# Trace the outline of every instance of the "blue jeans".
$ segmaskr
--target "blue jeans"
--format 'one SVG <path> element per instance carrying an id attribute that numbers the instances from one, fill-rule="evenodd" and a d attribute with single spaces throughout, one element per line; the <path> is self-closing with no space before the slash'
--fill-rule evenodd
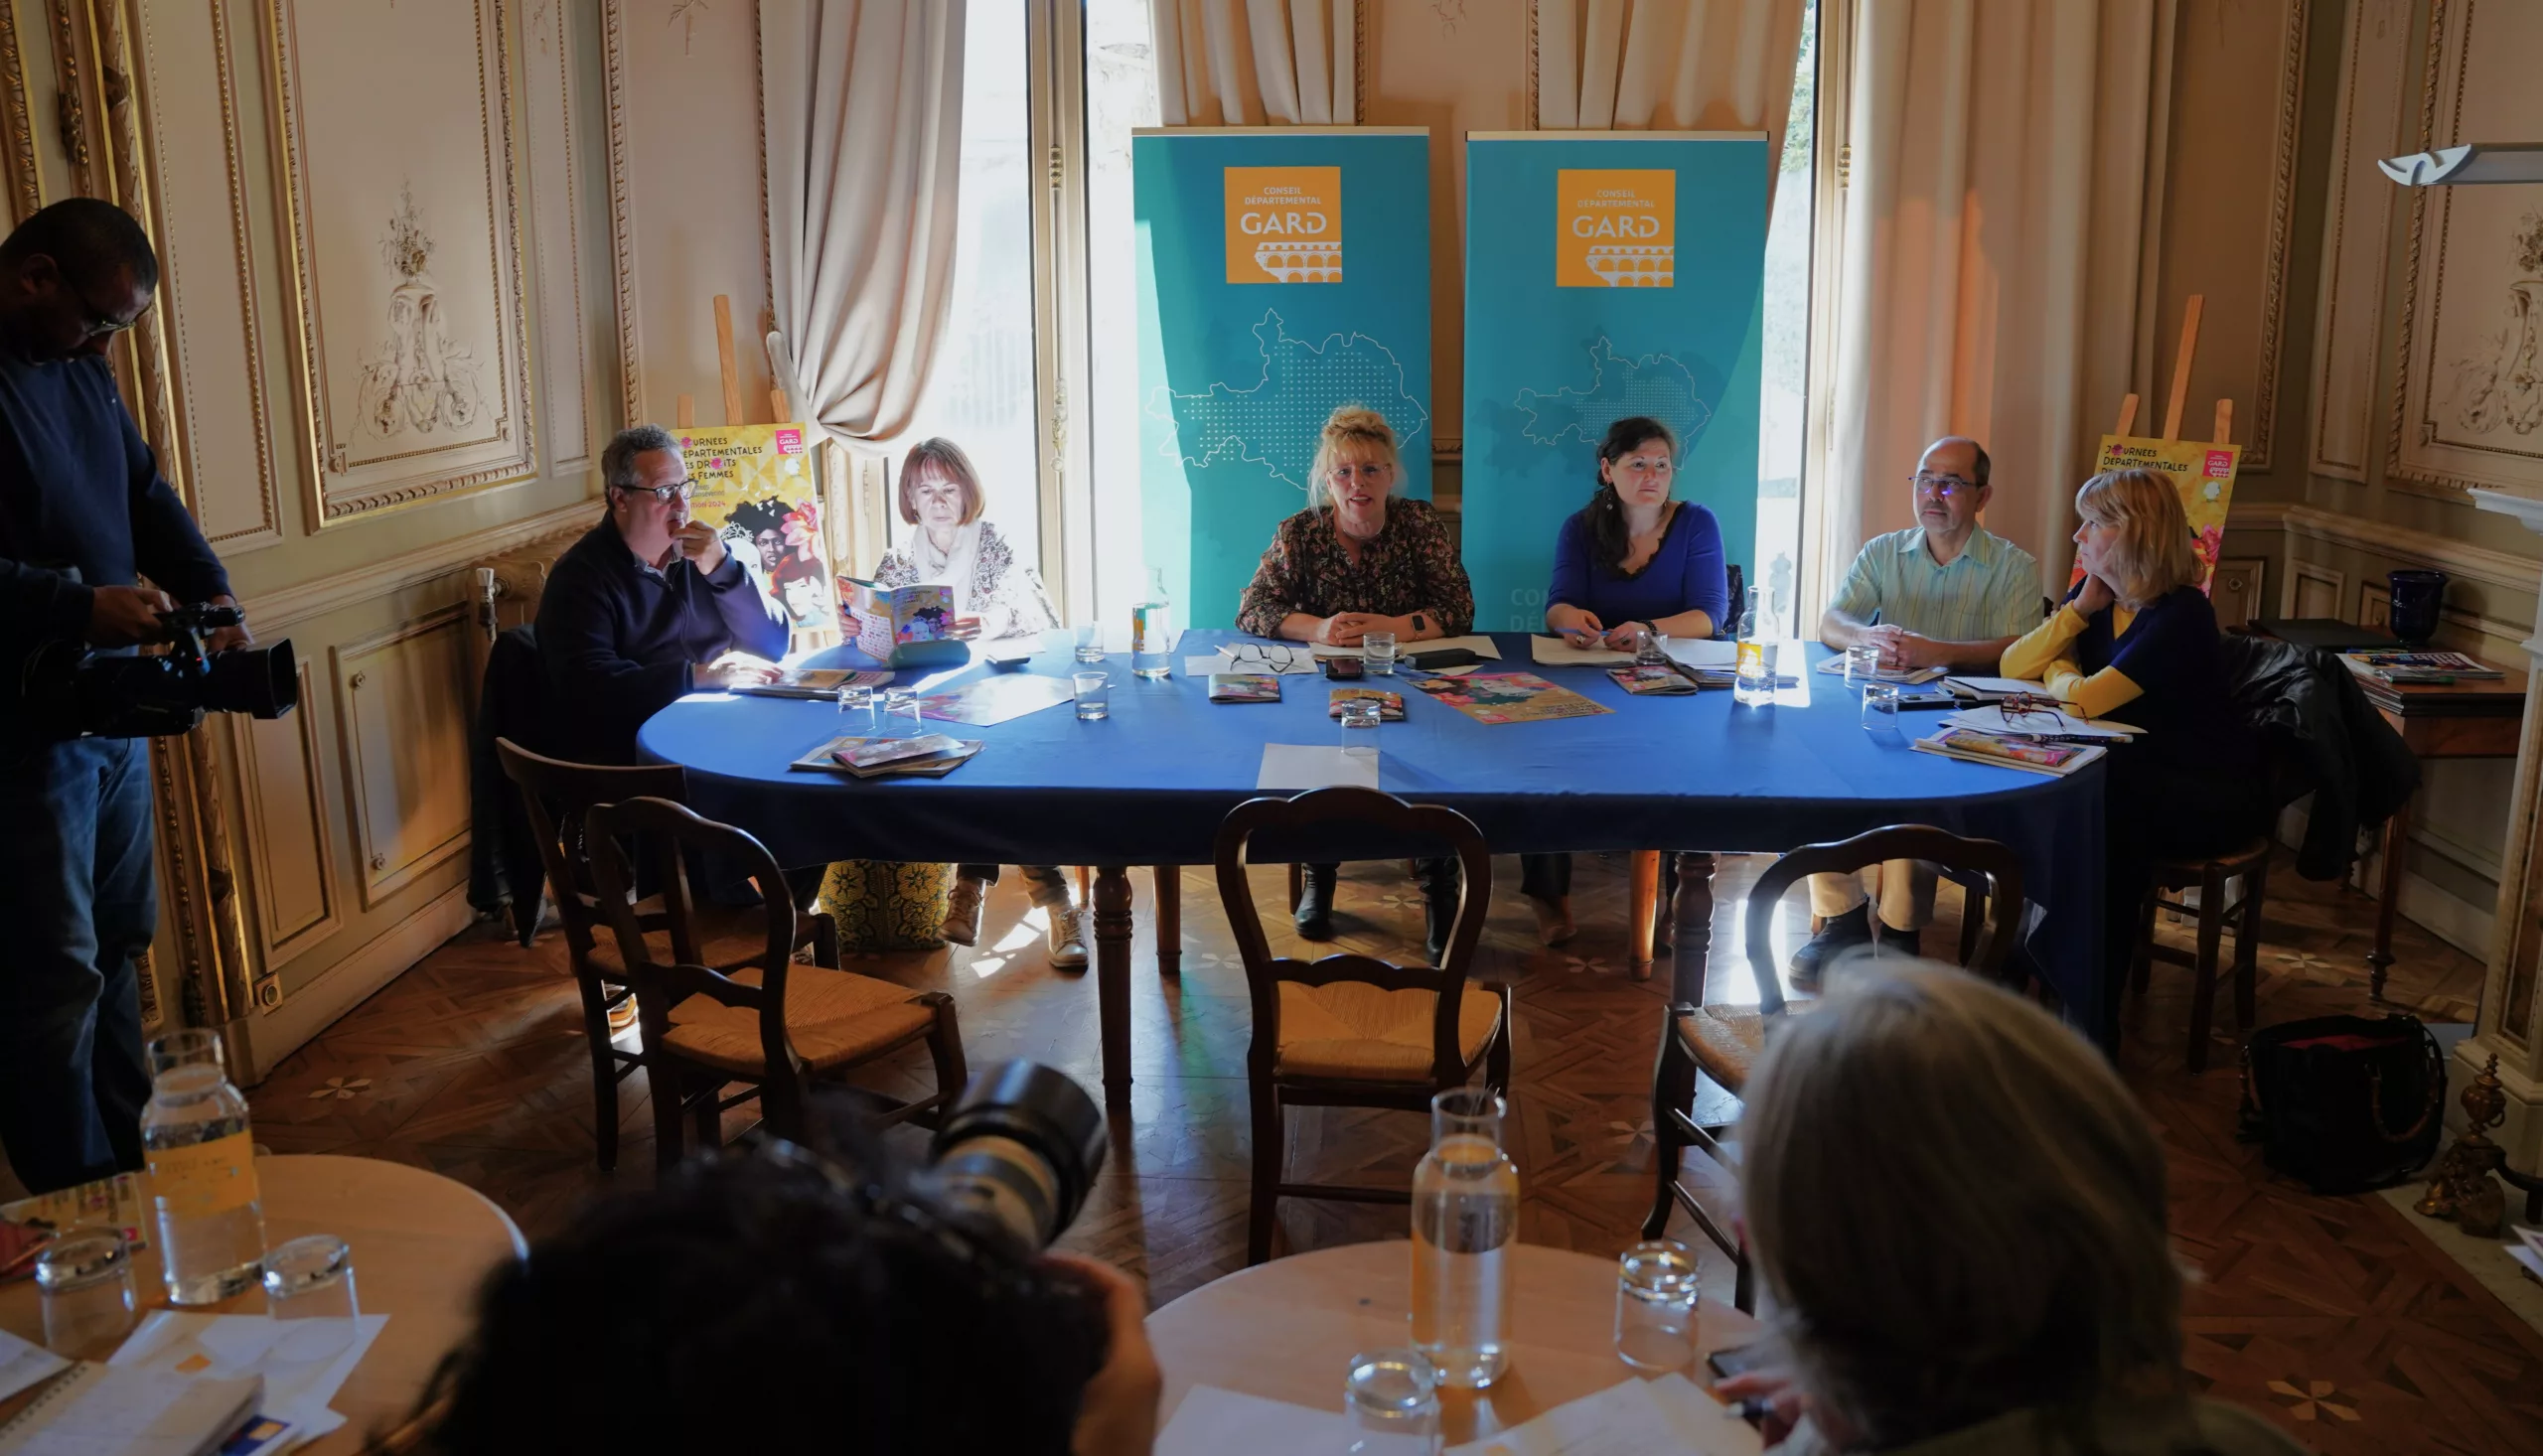
<path id="1" fill-rule="evenodd" d="M 0 766 L 0 1142 L 16 1175 L 32 1192 L 50 1191 L 143 1165 L 138 1119 L 150 1092 L 140 1022 L 134 959 L 150 947 L 156 925 L 151 780 L 147 745 L 140 740 L 85 740 L 43 746 Z"/>

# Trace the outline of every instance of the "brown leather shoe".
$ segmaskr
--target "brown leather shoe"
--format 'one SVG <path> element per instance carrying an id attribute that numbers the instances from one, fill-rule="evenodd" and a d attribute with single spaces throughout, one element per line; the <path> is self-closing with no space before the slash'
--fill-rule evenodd
<path id="1" fill-rule="evenodd" d="M 948 906 L 941 933 L 946 942 L 967 946 L 975 946 L 980 927 L 985 886 L 981 881 L 958 875 L 948 894 Z"/>
<path id="2" fill-rule="evenodd" d="M 1050 963 L 1056 970 L 1084 970 L 1089 962 L 1091 916 L 1084 908 L 1053 906 L 1047 912 L 1050 918 L 1047 941 Z"/>
<path id="3" fill-rule="evenodd" d="M 1566 944 L 1576 936 L 1577 930 L 1567 896 L 1548 899 L 1531 895 L 1526 898 L 1535 917 L 1538 937 L 1542 945 L 1551 947 Z"/>

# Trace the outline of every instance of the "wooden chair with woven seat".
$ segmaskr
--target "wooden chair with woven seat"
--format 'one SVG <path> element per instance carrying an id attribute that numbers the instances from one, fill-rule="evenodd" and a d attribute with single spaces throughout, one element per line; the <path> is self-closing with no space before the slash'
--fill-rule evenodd
<path id="1" fill-rule="evenodd" d="M 1734 1307 L 1746 1312 L 1753 1308 L 1752 1273 L 1739 1238 L 1703 1207 L 1681 1177 L 1681 1159 L 1688 1147 L 1698 1148 L 1727 1170 L 1736 1160 L 1721 1138 L 1732 1118 L 1699 1123 L 1694 1111 L 1701 1074 L 1736 1102 L 1775 1021 L 1812 1003 L 1790 1003 L 1784 995 L 1772 933 L 1784 896 L 1796 883 L 1815 873 L 1849 874 L 1893 859 L 1924 860 L 1956 878 L 1982 880 L 1986 889 L 1987 923 L 1964 966 L 1973 972 L 2004 983 L 2023 905 L 2019 863 L 2012 850 L 1998 841 L 1965 838 L 1928 825 L 1879 828 L 1840 842 L 1805 845 L 1781 856 L 1761 876 L 1748 893 L 1744 933 L 1746 954 L 1758 995 L 1757 1004 L 1679 1003 L 1666 1012 L 1654 1080 L 1653 1121 L 1657 1155 L 1657 1189 L 1642 1237 L 1659 1238 L 1675 1206 L 1685 1209 L 1705 1235 L 1735 1262 Z"/>
<path id="2" fill-rule="evenodd" d="M 1414 805 L 1373 789 L 1328 787 L 1289 798 L 1259 798 L 1242 804 L 1222 823 L 1214 845 L 1219 889 L 1248 977 L 1253 1023 L 1248 1059 L 1254 1151 L 1248 1262 L 1269 1258 L 1280 1197 L 1407 1205 L 1411 1189 L 1282 1182 L 1286 1106 L 1340 1105 L 1426 1111 L 1435 1092 L 1471 1082 L 1478 1069 L 1494 1092 L 1507 1092 L 1513 1004 L 1508 986 L 1468 988 L 1467 976 L 1490 901 L 1491 861 L 1479 829 L 1460 812 L 1434 805 Z M 1402 965 L 1347 951 L 1308 961 L 1272 954 L 1247 874 L 1249 844 L 1266 831 L 1286 840 L 1344 832 L 1395 842 L 1446 843 L 1464 870 L 1461 899 L 1441 965 Z"/>
<path id="3" fill-rule="evenodd" d="M 577 764 L 544 757 L 500 737 L 495 745 L 504 770 L 522 794 L 568 948 L 570 970 L 579 985 L 594 1088 L 596 1153 L 602 1171 L 614 1169 L 619 1139 L 618 1085 L 646 1063 L 644 1049 L 628 1050 L 612 1039 L 636 1021 L 634 994 L 616 940 L 608 933 L 585 850 L 584 815 L 592 805 L 645 797 L 678 801 L 685 796 L 685 772 L 676 766 L 609 767 Z M 759 907 L 700 909 L 705 939 L 726 959 L 747 953 L 761 932 Z M 827 917 L 799 916 L 796 946 L 812 946 L 819 962 L 837 965 L 835 933 Z M 669 916 L 656 896 L 635 907 L 640 922 L 661 950 L 668 952 Z"/>
<path id="4" fill-rule="evenodd" d="M 936 1092 L 914 1102 L 882 1097 L 881 1123 L 914 1120 L 933 1127 L 936 1111 L 961 1094 L 967 1076 L 954 1002 L 944 992 L 922 991 L 825 965 L 793 963 L 799 920 L 775 860 L 757 838 L 664 799 L 642 798 L 589 809 L 586 816 L 598 896 L 636 989 L 655 1110 L 659 1165 L 669 1168 L 682 1156 L 682 1115 L 692 1119 L 701 1148 L 720 1146 L 722 1112 L 757 1096 L 766 1128 L 793 1141 L 805 1138 L 809 1088 L 924 1040 L 934 1061 Z M 689 889 L 687 865 L 691 860 L 736 866 L 765 887 L 757 939 L 744 949 L 739 936 L 710 941 Z M 632 896 L 628 843 L 651 870 L 668 923 L 660 936 L 648 931 Z M 737 1082 L 746 1090 L 727 1098 L 723 1089 Z"/>
<path id="5" fill-rule="evenodd" d="M 2147 990 L 2154 958 L 2190 967 L 2194 976 L 2185 1055 L 2186 1069 L 2194 1074 L 2205 1070 L 2213 1016 L 2221 937 L 2231 923 L 2236 943 L 2231 972 L 2238 1025 L 2247 1036 L 2255 1027 L 2257 963 L 2271 840 L 2263 835 L 2224 855 L 2209 859 L 2159 860 L 2143 908 L 2129 975 L 2130 988 L 2142 999 Z M 2195 918 L 2196 951 L 2192 952 L 2159 945 L 2155 939 L 2156 916 L 2165 909 Z M 2195 888 L 2199 893 L 2196 905 L 2167 896 Z M 2241 896 L 2228 903 L 2228 886 L 2239 885 Z"/>

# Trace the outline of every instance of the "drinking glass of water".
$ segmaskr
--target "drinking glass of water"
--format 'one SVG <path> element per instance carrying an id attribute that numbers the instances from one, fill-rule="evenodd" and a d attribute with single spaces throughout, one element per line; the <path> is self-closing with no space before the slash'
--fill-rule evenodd
<path id="1" fill-rule="evenodd" d="M 1397 651 L 1397 639 L 1394 633 L 1368 633 L 1363 635 L 1362 644 L 1367 670 L 1376 675 L 1394 675 Z"/>
<path id="2" fill-rule="evenodd" d="M 40 1292 L 45 1347 L 72 1360 L 99 1354 L 118 1344 L 133 1325 L 136 1293 L 128 1246 L 120 1232 L 75 1231 L 46 1245 L 37 1255 L 33 1275 Z"/>
<path id="3" fill-rule="evenodd" d="M 922 712 L 919 695 L 914 689 L 887 689 L 882 696 L 878 734 L 887 737 L 916 736 L 922 732 Z"/>
<path id="4" fill-rule="evenodd" d="M 293 1239 L 267 1251 L 263 1263 L 262 1280 L 271 1319 L 303 1322 L 283 1337 L 280 1347 L 291 1359 L 323 1360 L 347 1348 L 356 1336 L 359 1307 L 349 1244 L 333 1235 L 312 1235 Z"/>
<path id="5" fill-rule="evenodd" d="M 1645 666 L 1662 666 L 1668 663 L 1667 637 L 1647 627 L 1637 627 L 1632 638 L 1635 664 Z"/>
<path id="6" fill-rule="evenodd" d="M 1619 1358 L 1637 1370 L 1663 1372 L 1682 1369 L 1691 1361 L 1697 1348 L 1700 1278 L 1695 1259 L 1686 1244 L 1668 1238 L 1639 1241 L 1619 1258 L 1614 1340 Z"/>
<path id="7" fill-rule="evenodd" d="M 1847 649 L 1845 659 L 1845 680 L 1850 687 L 1859 689 L 1878 680 L 1880 652 L 1876 645 L 1859 645 Z"/>
<path id="8" fill-rule="evenodd" d="M 1864 691 L 1861 716 L 1862 725 L 1866 731 L 1877 732 L 1896 732 L 1899 709 L 1900 691 L 1895 684 L 1874 682 L 1867 685 Z"/>
<path id="9" fill-rule="evenodd" d="M 1109 674 L 1102 672 L 1079 672 L 1072 675 L 1076 716 L 1080 721 L 1096 721 L 1109 718 Z"/>
<path id="10" fill-rule="evenodd" d="M 1075 660 L 1085 664 L 1101 663 L 1105 655 L 1101 625 L 1096 623 L 1082 623 L 1073 629 Z"/>
<path id="11" fill-rule="evenodd" d="M 1438 1380 L 1434 1367 L 1421 1353 L 1406 1348 L 1359 1353 L 1352 1357 L 1346 1371 L 1346 1414 L 1349 1425 L 1347 1456 L 1431 1456 L 1440 1449 Z"/>
<path id="12" fill-rule="evenodd" d="M 839 713 L 849 719 L 850 729 L 871 736 L 875 725 L 875 699 L 873 687 L 864 685 L 844 684 L 837 689 L 836 700 Z"/>

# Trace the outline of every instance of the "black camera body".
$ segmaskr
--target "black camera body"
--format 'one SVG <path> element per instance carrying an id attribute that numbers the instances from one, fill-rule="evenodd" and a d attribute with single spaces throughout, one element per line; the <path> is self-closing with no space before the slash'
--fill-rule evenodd
<path id="1" fill-rule="evenodd" d="M 207 711 L 241 712 L 262 720 L 282 717 L 297 707 L 298 671 L 288 639 L 268 646 L 206 654 L 202 639 L 207 633 L 240 625 L 245 618 L 239 608 L 197 603 L 160 614 L 168 645 L 165 653 L 134 655 L 97 654 L 76 640 L 60 640 L 39 646 L 26 659 L 21 695 L 27 719 L 48 739 L 177 736 L 196 728 Z"/>

